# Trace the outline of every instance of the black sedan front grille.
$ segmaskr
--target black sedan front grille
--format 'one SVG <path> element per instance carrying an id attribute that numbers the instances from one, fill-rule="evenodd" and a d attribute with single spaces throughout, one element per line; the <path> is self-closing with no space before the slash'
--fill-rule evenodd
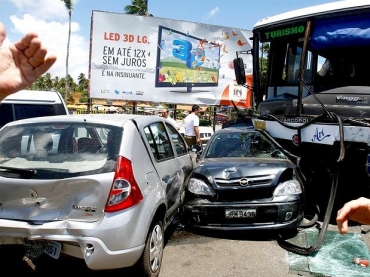
<path id="1" fill-rule="evenodd" d="M 217 190 L 216 193 L 216 197 L 215 201 L 222 202 L 233 202 L 251 200 L 269 199 L 273 197 L 273 192 L 275 188 L 267 187 L 269 188 L 249 188 L 233 190 Z"/>
<path id="2" fill-rule="evenodd" d="M 266 176 L 242 177 L 227 179 L 215 178 L 214 182 L 216 186 L 215 190 L 217 195 L 216 197 L 216 201 L 224 202 L 231 201 L 239 201 L 272 198 L 275 187 L 272 184 L 274 179 L 274 175 L 268 175 Z"/>
<path id="3" fill-rule="evenodd" d="M 252 187 L 270 185 L 273 181 L 275 176 L 273 175 L 268 175 L 266 176 L 259 176 L 247 177 L 249 176 L 244 177 L 232 178 L 228 179 L 216 178 L 214 179 L 215 183 L 218 187 L 223 188 L 240 187 L 241 185 L 241 181 L 246 179 L 248 183 L 244 185 Z"/>

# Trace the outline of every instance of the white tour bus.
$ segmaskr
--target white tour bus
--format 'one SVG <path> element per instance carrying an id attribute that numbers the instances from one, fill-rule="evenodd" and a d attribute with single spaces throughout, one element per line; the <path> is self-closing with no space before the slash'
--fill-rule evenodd
<path id="1" fill-rule="evenodd" d="M 297 161 L 305 181 L 307 204 L 327 205 L 325 217 L 335 221 L 335 215 L 343 203 L 361 196 L 370 197 L 370 59 L 370 0 L 351 0 L 334 2 L 300 9 L 261 19 L 253 26 L 253 48 L 251 53 L 237 52 L 237 58 L 233 61 L 238 84 L 245 84 L 241 54 L 253 54 L 253 88 L 255 107 L 254 127 L 265 131 L 270 135 Z"/>

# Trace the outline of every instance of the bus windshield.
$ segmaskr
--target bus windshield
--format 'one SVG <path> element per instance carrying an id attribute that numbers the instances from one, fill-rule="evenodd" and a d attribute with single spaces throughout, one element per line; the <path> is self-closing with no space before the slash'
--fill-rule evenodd
<path id="1" fill-rule="evenodd" d="M 259 61 L 264 58 L 261 54 L 261 49 L 266 49 L 265 45 L 268 44 L 267 68 L 261 68 L 262 62 L 255 62 L 254 74 L 259 76 L 253 80 L 261 80 L 253 85 L 260 99 L 292 99 L 305 98 L 313 93 L 334 92 L 340 94 L 356 93 L 361 94 L 370 94 L 370 79 L 368 75 L 368 67 L 370 63 L 370 7 L 359 9 L 353 6 L 353 12 L 349 8 L 344 12 L 326 11 L 325 15 L 306 14 L 306 21 L 303 16 L 287 20 L 285 24 L 280 21 L 272 22 L 254 28 L 254 50 L 253 57 L 259 57 Z M 283 113 L 290 113 L 285 110 Z"/>

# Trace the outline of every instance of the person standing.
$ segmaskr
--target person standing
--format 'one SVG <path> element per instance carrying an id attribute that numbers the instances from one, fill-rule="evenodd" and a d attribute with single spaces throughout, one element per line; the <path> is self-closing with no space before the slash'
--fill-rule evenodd
<path id="1" fill-rule="evenodd" d="M 180 130 L 180 126 L 177 121 L 169 116 L 169 110 L 167 109 L 163 109 L 162 112 L 162 117 L 168 120 L 176 129 L 176 130 Z"/>
<path id="2" fill-rule="evenodd" d="M 196 144 L 201 146 L 200 134 L 199 129 L 199 120 L 200 106 L 195 104 L 192 107 L 192 109 L 191 113 L 186 116 L 184 120 L 185 129 L 184 136 L 186 143 L 190 146 L 196 145 Z"/>

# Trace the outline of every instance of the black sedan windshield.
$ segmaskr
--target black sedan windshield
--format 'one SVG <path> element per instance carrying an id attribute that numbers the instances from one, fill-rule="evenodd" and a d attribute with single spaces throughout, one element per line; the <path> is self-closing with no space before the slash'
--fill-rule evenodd
<path id="1" fill-rule="evenodd" d="M 235 157 L 245 157 L 274 158 L 279 158 L 286 159 L 285 155 L 274 145 L 264 136 L 260 133 L 255 131 L 235 131 L 233 132 L 218 132 L 211 141 L 208 146 L 204 155 L 204 158 L 212 158 Z"/>

